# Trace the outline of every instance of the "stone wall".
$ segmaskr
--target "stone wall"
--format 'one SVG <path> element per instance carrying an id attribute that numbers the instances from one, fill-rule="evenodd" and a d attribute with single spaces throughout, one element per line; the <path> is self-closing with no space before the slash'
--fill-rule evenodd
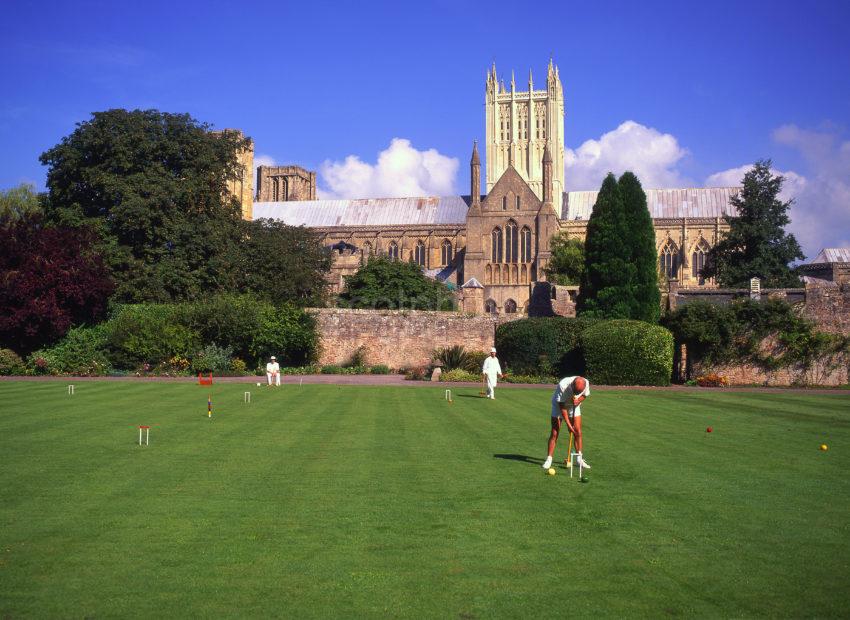
<path id="1" fill-rule="evenodd" d="M 316 319 L 320 342 L 320 364 L 346 364 L 359 347 L 363 346 L 367 365 L 384 364 L 394 369 L 413 366 L 425 366 L 430 363 L 434 349 L 456 345 L 461 345 L 472 351 L 488 351 L 494 342 L 495 328 L 499 320 L 491 316 L 466 314 L 454 312 L 368 310 L 329 309 L 309 309 Z"/>
<path id="2" fill-rule="evenodd" d="M 727 378 L 730 385 L 758 385 L 779 387 L 786 386 L 827 386 L 831 387 L 847 385 L 850 381 L 850 358 L 846 354 L 825 357 L 807 368 L 799 367 L 791 367 L 768 371 L 749 365 L 724 365 L 703 369 L 698 367 L 694 369 L 693 377 L 712 372 Z"/>
<path id="3" fill-rule="evenodd" d="M 814 322 L 822 331 L 841 334 L 850 335 L 850 283 L 825 282 L 806 284 L 806 302 L 803 312 L 804 316 Z"/>

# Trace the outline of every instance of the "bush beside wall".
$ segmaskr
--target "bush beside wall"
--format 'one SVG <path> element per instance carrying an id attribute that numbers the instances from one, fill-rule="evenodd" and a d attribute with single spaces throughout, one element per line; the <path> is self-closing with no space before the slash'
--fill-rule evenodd
<path id="1" fill-rule="evenodd" d="M 586 374 L 597 384 L 610 385 L 646 385 L 665 386 L 670 384 L 673 359 L 673 336 L 667 329 L 639 321 L 623 320 L 612 320 L 599 323 L 590 327 L 581 334 L 581 343 L 587 368 Z"/>

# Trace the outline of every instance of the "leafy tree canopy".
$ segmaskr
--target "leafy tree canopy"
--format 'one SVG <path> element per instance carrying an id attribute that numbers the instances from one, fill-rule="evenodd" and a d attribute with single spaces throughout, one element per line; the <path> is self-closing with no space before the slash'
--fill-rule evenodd
<path id="1" fill-rule="evenodd" d="M 198 297 L 213 291 L 232 288 L 234 274 L 231 245 L 239 242 L 239 204 L 226 192 L 226 183 L 239 174 L 236 154 L 247 142 L 232 132 L 212 133 L 209 127 L 184 114 L 172 114 L 156 111 L 115 109 L 93 114 L 91 120 L 78 124 L 76 130 L 40 157 L 42 163 L 48 167 L 47 185 L 49 191 L 48 212 L 54 221 L 70 225 L 91 224 L 105 241 L 103 249 L 117 284 L 116 298 L 122 301 L 166 301 Z"/>
<path id="2" fill-rule="evenodd" d="M 254 293 L 275 304 L 291 303 L 301 307 L 315 307 L 324 305 L 327 289 L 326 275 L 330 269 L 332 259 L 327 249 L 321 246 L 318 235 L 307 228 L 290 226 L 274 220 L 262 219 L 243 223 L 243 241 L 236 249 L 240 275 L 236 284 L 239 291 Z"/>
<path id="3" fill-rule="evenodd" d="M 60 338 L 74 325 L 96 321 L 104 316 L 108 298 L 114 288 L 101 258 L 94 250 L 96 236 L 89 228 L 45 227 L 38 215 L 0 227 L 0 306 L 0 343 L 20 353 L 26 353 Z"/>
<path id="4" fill-rule="evenodd" d="M 39 196 L 35 191 L 34 185 L 28 184 L 21 184 L 13 188 L 6 190 L 0 190 L 0 225 L 5 225 L 9 223 L 21 220 L 42 212 L 41 200 Z"/>
<path id="5" fill-rule="evenodd" d="M 715 277 L 719 285 L 727 287 L 748 287 L 751 277 L 760 277 L 763 287 L 776 288 L 799 286 L 799 278 L 789 264 L 804 257 L 801 248 L 793 235 L 785 232 L 785 227 L 791 222 L 788 213 L 793 201 L 784 202 L 778 198 L 784 181 L 782 176 L 771 174 L 771 160 L 759 160 L 744 177 L 742 191 L 730 201 L 737 211 L 737 216 L 727 216 L 726 220 L 730 227 L 729 231 L 708 253 L 706 266 L 703 270 L 704 277 Z"/>
<path id="6" fill-rule="evenodd" d="M 584 243 L 578 238 L 569 238 L 567 232 L 561 232 L 552 237 L 550 242 L 551 256 L 546 272 L 548 280 L 556 284 L 570 286 L 579 285 L 584 271 L 585 264 Z"/>
<path id="7" fill-rule="evenodd" d="M 346 278 L 345 291 L 340 295 L 339 306 L 355 308 L 437 310 L 454 310 L 454 298 L 450 290 L 443 284 L 426 277 L 419 266 L 415 264 L 389 260 L 382 257 L 373 257 L 353 275 Z"/>

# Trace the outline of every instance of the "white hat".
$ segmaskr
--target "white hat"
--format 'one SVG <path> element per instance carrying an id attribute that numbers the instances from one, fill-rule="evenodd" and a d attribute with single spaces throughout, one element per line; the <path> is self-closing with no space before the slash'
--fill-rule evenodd
<path id="1" fill-rule="evenodd" d="M 491 347 L 490 352 L 492 353 L 496 353 L 496 349 L 495 347 Z"/>
<path id="2" fill-rule="evenodd" d="M 275 356 L 271 356 L 270 360 L 271 359 L 272 360 L 276 360 L 276 357 Z"/>

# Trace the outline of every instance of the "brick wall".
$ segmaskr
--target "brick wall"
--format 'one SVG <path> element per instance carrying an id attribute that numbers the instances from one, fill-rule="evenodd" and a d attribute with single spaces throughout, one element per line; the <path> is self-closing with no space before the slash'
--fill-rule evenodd
<path id="1" fill-rule="evenodd" d="M 495 327 L 500 320 L 486 315 L 471 315 L 454 312 L 328 309 L 309 309 L 310 313 L 316 318 L 320 342 L 320 364 L 343 364 L 348 362 L 355 351 L 360 347 L 364 347 L 367 364 L 385 364 L 395 369 L 410 366 L 424 366 L 430 363 L 433 349 L 461 344 L 470 351 L 487 351 L 494 343 Z"/>
<path id="2" fill-rule="evenodd" d="M 806 304 L 803 312 L 805 317 L 816 323 L 821 330 L 832 333 L 850 335 L 850 283 L 823 282 L 816 285 L 806 285 Z"/>
<path id="3" fill-rule="evenodd" d="M 808 368 L 792 367 L 779 369 L 774 371 L 767 371 L 748 365 L 730 365 L 714 366 L 704 369 L 695 367 L 692 376 L 696 377 L 707 372 L 713 372 L 725 377 L 731 385 L 798 386 L 842 386 L 850 383 L 850 359 L 847 355 L 827 356 Z"/>

